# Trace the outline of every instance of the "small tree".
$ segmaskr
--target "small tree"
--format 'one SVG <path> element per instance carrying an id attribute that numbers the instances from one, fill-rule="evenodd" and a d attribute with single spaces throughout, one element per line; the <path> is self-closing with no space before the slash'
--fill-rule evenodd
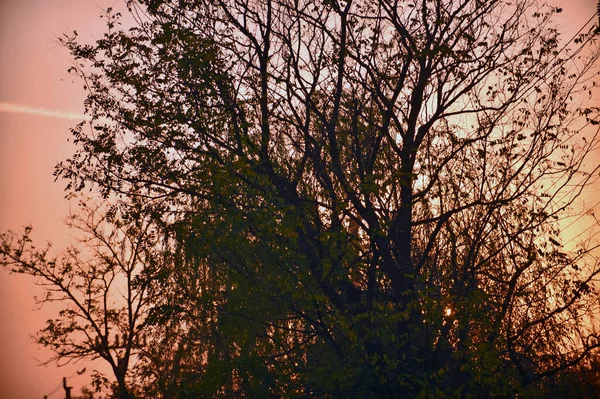
<path id="1" fill-rule="evenodd" d="M 81 388 L 81 395 L 73 397 L 75 398 L 73 399 L 94 399 L 94 392 L 87 387 L 85 386 Z"/>
<path id="2" fill-rule="evenodd" d="M 140 350 L 143 342 L 142 322 L 152 301 L 147 278 L 149 272 L 157 267 L 156 247 L 157 238 L 147 220 L 124 220 L 115 214 L 116 209 L 90 205 L 81 201 L 81 213 L 71 214 L 66 221 L 67 226 L 82 233 L 77 246 L 71 246 L 57 256 L 51 254 L 51 245 L 39 249 L 34 246 L 30 237 L 32 227 L 27 227 L 21 236 L 11 232 L 0 235 L 0 265 L 10 268 L 12 272 L 32 276 L 36 284 L 43 288 L 44 296 L 36 299 L 39 304 L 58 303 L 63 307 L 55 318 L 48 320 L 46 327 L 37 334 L 36 339 L 38 343 L 51 349 L 55 355 L 47 361 L 60 364 L 87 359 L 103 358 L 110 366 L 116 380 L 116 394 L 120 398 L 133 398 L 128 381 L 132 357 Z"/>

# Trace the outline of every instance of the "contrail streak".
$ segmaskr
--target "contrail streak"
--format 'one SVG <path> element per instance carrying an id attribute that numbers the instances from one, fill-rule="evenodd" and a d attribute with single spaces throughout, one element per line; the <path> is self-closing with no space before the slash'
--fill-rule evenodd
<path id="1" fill-rule="evenodd" d="M 84 120 L 88 120 L 91 118 L 89 116 L 82 114 L 66 112 L 56 110 L 52 110 L 27 106 L 22 105 L 3 102 L 0 102 L 0 112 L 15 113 L 20 113 L 36 115 L 50 117 L 66 119 L 78 120 L 80 121 Z"/>

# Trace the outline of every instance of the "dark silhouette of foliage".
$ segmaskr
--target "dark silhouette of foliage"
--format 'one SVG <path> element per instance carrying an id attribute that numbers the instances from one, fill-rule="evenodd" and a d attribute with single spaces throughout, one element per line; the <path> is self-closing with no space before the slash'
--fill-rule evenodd
<path id="1" fill-rule="evenodd" d="M 597 353 L 589 359 L 579 364 L 575 367 L 568 369 L 540 381 L 539 386 L 527 397 L 531 398 L 560 399 L 576 398 L 587 399 L 596 399 L 600 397 L 600 363 Z"/>
<path id="2" fill-rule="evenodd" d="M 91 91 L 86 104 L 95 122 L 90 132 L 84 123 L 74 133 L 83 150 L 57 170 L 76 190 L 91 182 L 106 195 L 119 194 L 135 199 L 134 212 L 155 214 L 179 245 L 180 260 L 163 279 L 175 294 L 154 309 L 152 322 L 158 329 L 176 319 L 182 332 L 171 342 L 173 366 L 194 395 L 363 396 L 508 395 L 580 361 L 599 344 L 595 334 L 581 323 L 594 309 L 596 265 L 586 247 L 570 253 L 561 247 L 557 219 L 596 173 L 582 166 L 596 138 L 584 137 L 574 123 L 582 113 L 594 125 L 598 109 L 579 108 L 571 98 L 583 85 L 595 53 L 573 75 L 568 67 L 592 36 L 582 34 L 571 54 L 563 51 L 550 17 L 561 10 L 541 7 L 531 2 L 358 2 L 224 1 L 141 2 L 139 26 L 125 32 L 118 30 L 118 18 L 109 17 L 109 32 L 93 47 L 65 41 L 77 60 L 95 69 L 76 68 Z"/>
<path id="3" fill-rule="evenodd" d="M 529 1 L 434 1 L 150 0 L 128 3 L 138 25 L 122 31 L 118 14 L 107 13 L 108 32 L 93 45 L 80 44 L 76 36 L 63 39 L 77 61 L 71 71 L 82 78 L 89 93 L 85 106 L 93 121 L 81 123 L 73 132 L 80 151 L 57 167 L 57 175 L 66 179 L 71 193 L 92 185 L 106 198 L 115 199 L 128 220 L 150 220 L 160 231 L 163 259 L 148 283 L 154 297 L 144 325 L 153 343 L 142 351 L 136 375 L 142 395 L 149 397 L 509 397 L 534 391 L 539 383 L 582 363 L 600 344 L 591 321 L 598 310 L 598 294 L 594 281 L 600 271 L 592 241 L 569 247 L 561 243 L 560 221 L 571 211 L 583 189 L 597 178 L 598 168 L 587 164 L 587 157 L 597 145 L 598 108 L 584 105 L 593 94 L 593 66 L 598 57 L 592 28 L 565 47 L 551 20 L 561 10 Z"/>

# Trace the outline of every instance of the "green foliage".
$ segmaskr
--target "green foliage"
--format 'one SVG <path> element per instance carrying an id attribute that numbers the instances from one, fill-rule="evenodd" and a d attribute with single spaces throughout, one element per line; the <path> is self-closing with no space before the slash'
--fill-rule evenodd
<path id="1" fill-rule="evenodd" d="M 526 1 L 483 1 L 389 2 L 185 0 L 128 2 L 138 25 L 126 31 L 119 29 L 119 16 L 107 13 L 108 33 L 93 46 L 79 44 L 75 36 L 62 39 L 78 63 L 70 72 L 82 77 L 90 93 L 84 105 L 93 122 L 79 124 L 73 131 L 80 151 L 57 167 L 57 175 L 66 179 L 71 193 L 93 184 L 105 198 L 118 199 L 119 217 L 129 221 L 150 220 L 160 238 L 158 260 L 144 280 L 153 299 L 144 324 L 151 343 L 139 356 L 135 375 L 140 394 L 150 397 L 416 397 L 425 398 L 508 397 L 533 391 L 536 383 L 584 360 L 599 343 L 591 326 L 581 322 L 595 313 L 598 293 L 592 282 L 600 271 L 588 245 L 570 251 L 561 244 L 558 220 L 571 209 L 582 188 L 594 182 L 598 169 L 585 169 L 585 161 L 598 142 L 578 128 L 581 115 L 592 126 L 599 116 L 596 107 L 577 108 L 577 93 L 595 86 L 585 82 L 599 53 L 594 50 L 586 60 L 579 55 L 593 40 L 592 33 L 579 36 L 571 49 L 564 50 L 551 18 L 561 10 Z"/>

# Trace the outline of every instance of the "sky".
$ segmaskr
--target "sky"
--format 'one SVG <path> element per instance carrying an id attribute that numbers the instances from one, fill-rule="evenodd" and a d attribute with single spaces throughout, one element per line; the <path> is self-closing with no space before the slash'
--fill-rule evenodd
<path id="1" fill-rule="evenodd" d="M 76 30 L 84 40 L 100 38 L 104 30 L 104 20 L 99 18 L 103 9 L 114 5 L 115 0 L 0 0 L 0 233 L 9 230 L 20 231 L 24 225 L 31 224 L 34 228 L 34 239 L 40 243 L 51 241 L 57 250 L 71 244 L 71 235 L 62 222 L 69 211 L 69 203 L 64 198 L 64 182 L 54 183 L 53 168 L 58 161 L 66 159 L 76 148 L 66 140 L 70 137 L 70 128 L 81 120 L 85 95 L 81 83 L 71 78 L 67 71 L 72 62 L 67 50 L 58 44 L 56 38 L 62 34 Z M 37 311 L 33 297 L 42 293 L 27 276 L 11 275 L 5 270 L 0 270 L 0 398 L 42 399 L 46 394 L 51 398 L 63 398 L 62 377 L 71 377 L 68 384 L 75 387 L 73 393 L 78 395 L 81 386 L 89 384 L 91 367 L 95 363 L 70 365 L 60 368 L 55 365 L 39 366 L 40 362 L 48 359 L 52 353 L 34 344 L 30 336 L 41 329 L 56 310 L 50 306 Z M 75 372 L 86 366 L 88 371 L 80 375 Z M 123 5 L 117 0 L 116 8 Z"/>
<path id="2" fill-rule="evenodd" d="M 55 182 L 52 174 L 56 163 L 69 157 L 76 148 L 66 140 L 70 137 L 69 129 L 82 119 L 84 93 L 81 82 L 72 79 L 67 71 L 72 61 L 67 50 L 57 44 L 56 37 L 76 29 L 83 40 L 100 38 L 104 30 L 103 20 L 99 18 L 101 10 L 111 6 L 124 8 L 121 0 L 0 0 L 0 232 L 21 230 L 23 226 L 30 224 L 34 227 L 33 239 L 42 242 L 51 241 L 58 250 L 70 244 L 72 238 L 62 222 L 69 210 L 69 203 L 64 198 L 64 182 Z M 40 362 L 48 359 L 51 353 L 32 342 L 31 335 L 43 327 L 56 308 L 36 309 L 33 297 L 42 293 L 27 276 L 10 275 L 6 270 L 0 270 L 0 399 L 19 398 L 25 399 L 58 398 L 63 398 L 62 377 L 70 377 L 69 384 L 75 387 L 74 393 L 78 393 L 81 386 L 89 383 L 91 369 L 99 363 L 69 365 L 61 368 L 55 365 L 39 366 Z M 596 0 L 571 0 L 556 3 L 564 8 L 562 25 L 566 32 L 574 32 L 595 13 Z M 87 372 L 79 375 L 76 371 L 87 367 Z"/>

